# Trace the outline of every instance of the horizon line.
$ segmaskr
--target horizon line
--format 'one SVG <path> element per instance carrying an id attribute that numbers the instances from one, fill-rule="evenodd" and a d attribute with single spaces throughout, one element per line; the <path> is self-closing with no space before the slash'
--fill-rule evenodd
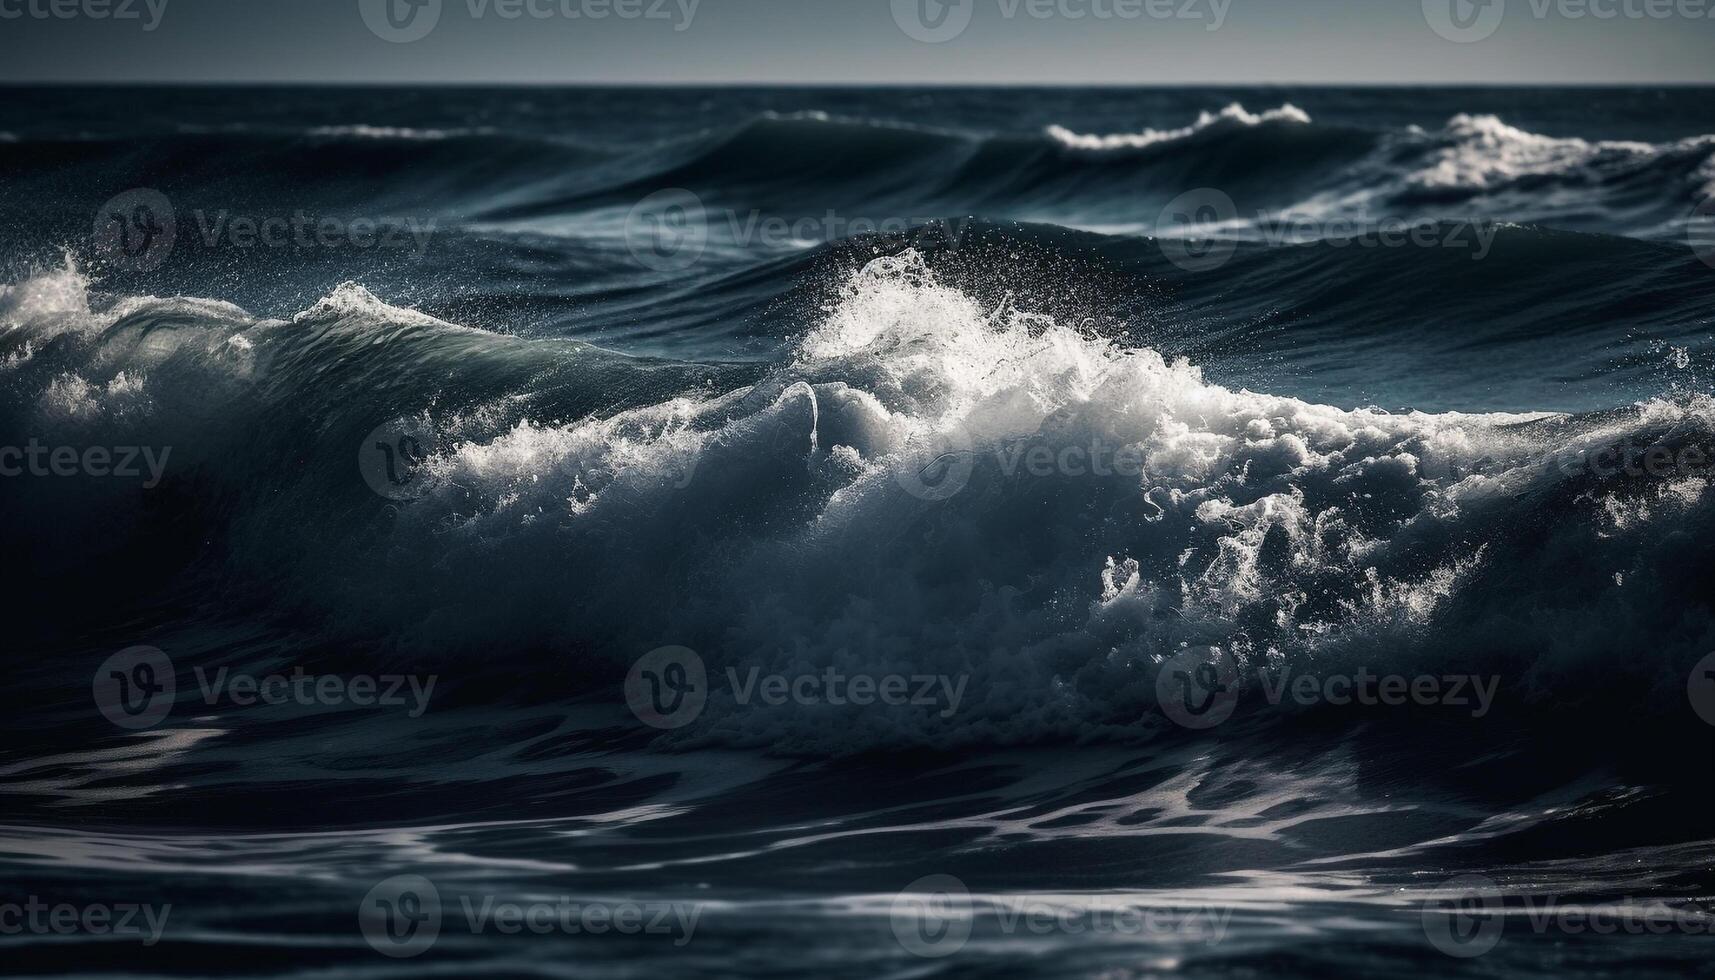
<path id="1" fill-rule="evenodd" d="M 0 87 L 209 87 L 391 88 L 404 87 L 467 88 L 663 89 L 672 88 L 751 88 L 884 89 L 888 88 L 949 89 L 1033 89 L 1056 88 L 1105 89 L 1323 88 L 1332 89 L 1441 88 L 1447 89 L 1510 88 L 1619 89 L 1628 88 L 1715 88 L 1715 80 L 1611 81 L 1424 81 L 1414 80 L 1360 81 L 1104 82 L 1056 81 L 958 82 L 938 81 L 695 81 L 473 81 L 417 79 L 405 80 L 162 79 L 69 80 L 0 78 Z"/>

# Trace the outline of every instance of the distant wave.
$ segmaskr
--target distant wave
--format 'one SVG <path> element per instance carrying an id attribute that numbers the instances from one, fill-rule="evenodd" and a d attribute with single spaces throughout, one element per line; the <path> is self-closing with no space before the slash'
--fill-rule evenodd
<path id="1" fill-rule="evenodd" d="M 1519 130 L 1494 116 L 1456 115 L 1438 130 L 1375 131 L 1319 124 L 1291 103 L 1256 113 L 1234 103 L 1182 127 L 1113 134 L 1084 134 L 1051 124 L 1040 138 L 978 135 L 813 113 L 762 116 L 738 127 L 659 148 L 613 171 L 618 182 L 512 202 L 489 218 L 538 217 L 612 205 L 664 185 L 689 188 L 716 200 L 734 200 L 774 212 L 821 213 L 829 194 L 854 201 L 879 214 L 1010 216 L 1092 229 L 1150 232 L 1167 201 L 1182 191 L 1208 186 L 1233 198 L 1241 220 L 1228 229 L 1243 238 L 1262 237 L 1250 223 L 1260 213 L 1359 221 L 1494 220 L 1543 223 L 1656 238 L 1681 237 L 1693 203 L 1715 192 L 1715 135 L 1658 144 L 1554 138 Z M 1564 191 L 1570 186 L 1585 190 L 1574 201 Z"/>
<path id="2" fill-rule="evenodd" d="M 1290 103 L 1256 114 L 1249 113 L 1241 104 L 1233 103 L 1216 113 L 1203 112 L 1194 123 L 1181 128 L 1165 130 L 1146 129 L 1138 133 L 1098 135 L 1079 134 L 1059 125 L 1050 125 L 1046 131 L 1050 137 L 1070 148 L 1095 151 L 1142 148 L 1184 139 L 1213 128 L 1225 126 L 1240 126 L 1253 127 L 1276 122 L 1309 124 L 1313 121 L 1308 114 Z"/>
<path id="3" fill-rule="evenodd" d="M 1238 213 L 1222 232 L 1249 239 L 1267 238 L 1257 215 L 1367 222 L 1393 220 L 1508 221 L 1657 239 L 1683 239 L 1693 205 L 1715 196 L 1715 134 L 1654 143 L 1545 136 L 1485 114 L 1454 114 L 1439 128 L 1378 129 L 1322 123 L 1291 103 L 1255 112 L 1235 102 L 1180 125 L 1088 134 L 1055 123 L 1036 133 L 990 134 L 817 111 L 757 114 L 743 122 L 639 144 L 606 146 L 477 127 L 419 127 L 358 123 L 294 129 L 237 125 L 124 140 L 130 168 L 168 168 L 185 180 L 217 182 L 210 159 L 243 151 L 255 169 L 246 190 L 260 194 L 275 180 L 280 194 L 348 196 L 353 172 L 385 172 L 394 195 L 427 195 L 463 218 L 497 228 L 578 229 L 621 214 L 657 189 L 689 188 L 720 213 L 822 216 L 836 200 L 852 217 L 924 219 L 960 215 L 1049 223 L 1110 233 L 1155 234 L 1164 206 L 1184 191 L 1209 187 L 1230 196 Z M 67 158 L 96 170 L 108 165 L 109 144 L 92 138 L 59 143 Z M 43 139 L 0 142 L 6 165 L 26 168 Z"/>
<path id="4" fill-rule="evenodd" d="M 362 124 L 314 127 L 308 131 L 311 136 L 352 137 L 373 139 L 424 140 L 441 140 L 456 137 L 493 135 L 499 131 L 488 127 L 449 129 L 419 129 L 407 127 L 377 126 Z"/>
<path id="5" fill-rule="evenodd" d="M 1707 178 L 1715 164 L 1715 135 L 1703 135 L 1660 145 L 1631 141 L 1588 141 L 1577 138 L 1554 138 L 1518 129 L 1491 115 L 1459 115 L 1451 118 L 1441 132 L 1429 135 L 1419 130 L 1409 134 L 1430 149 L 1428 164 L 1407 175 L 1406 183 L 1419 187 L 1492 191 L 1531 178 L 1581 179 L 1592 182 L 1613 182 L 1653 167 L 1676 171 L 1703 166 L 1692 173 Z"/>

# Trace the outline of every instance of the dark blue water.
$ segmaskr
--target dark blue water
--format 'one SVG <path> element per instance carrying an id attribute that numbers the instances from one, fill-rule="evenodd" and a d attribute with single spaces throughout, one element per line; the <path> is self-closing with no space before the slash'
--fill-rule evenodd
<path id="1" fill-rule="evenodd" d="M 8 89 L 0 104 L 0 502 L 8 679 L 0 754 L 0 946 L 9 972 L 26 975 L 1055 976 L 1681 975 L 1705 968 L 1715 888 L 1715 579 L 1715 344 L 1715 92 L 1698 89 L 1268 89 L 1142 90 Z M 85 912 L 146 905 L 161 927 L 114 935 Z"/>

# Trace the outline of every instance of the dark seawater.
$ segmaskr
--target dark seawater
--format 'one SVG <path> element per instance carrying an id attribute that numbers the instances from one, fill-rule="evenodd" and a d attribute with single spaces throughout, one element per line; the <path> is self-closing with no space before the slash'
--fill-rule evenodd
<path id="1" fill-rule="evenodd" d="M 0 741 L 0 962 L 8 975 L 369 977 L 1668 976 L 1707 974 L 1715 919 L 1715 91 L 1704 89 L 513 90 L 36 88 L 0 92 L 0 452 L 6 671 Z M 133 903 L 164 917 L 157 935 L 115 934 L 85 916 Z M 894 703 L 853 703 L 894 679 Z"/>

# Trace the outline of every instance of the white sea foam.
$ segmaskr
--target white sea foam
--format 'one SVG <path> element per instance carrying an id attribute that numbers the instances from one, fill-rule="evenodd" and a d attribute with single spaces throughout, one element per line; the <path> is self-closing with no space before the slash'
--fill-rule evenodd
<path id="1" fill-rule="evenodd" d="M 960 713 L 842 712 L 833 704 L 762 713 L 715 696 L 705 722 L 681 734 L 798 749 L 848 749 L 897 742 L 1017 741 L 1088 734 L 1153 716 L 1155 664 L 1184 645 L 1220 645 L 1248 664 L 1290 662 L 1302 670 L 1388 659 L 1407 672 L 1429 662 L 1461 665 L 1460 631 L 1511 630 L 1559 657 L 1554 637 L 1624 619 L 1649 589 L 1640 536 L 1708 510 L 1710 481 L 1692 475 L 1649 487 L 1592 485 L 1581 500 L 1558 500 L 1568 477 L 1553 464 L 1563 449 L 1598 448 L 1638 430 L 1715 430 L 1715 399 L 1680 397 L 1590 421 L 1549 414 L 1391 414 L 1376 408 L 1348 409 L 1214 384 L 1193 364 L 1104 340 L 1046 316 L 986 304 L 941 280 L 917 253 L 878 258 L 853 275 L 784 362 L 753 386 L 727 391 L 674 386 L 637 407 L 574 420 L 518 417 L 497 408 L 427 413 L 442 433 L 426 497 L 387 510 L 386 544 L 337 557 L 354 575 L 329 588 L 324 558 L 299 585 L 305 602 L 343 608 L 425 651 L 547 647 L 624 664 L 658 644 L 694 645 L 714 670 L 753 664 L 766 672 L 933 673 L 971 678 Z M 289 322 L 244 325 L 219 316 L 198 355 L 124 363 L 125 372 L 62 371 L 41 382 L 43 417 L 85 423 L 146 397 L 140 372 L 220 371 L 241 400 L 258 397 L 238 371 L 244 364 L 296 362 L 309 392 L 326 369 L 297 346 L 288 359 L 272 344 L 339 335 L 342 359 L 370 350 L 369 324 L 407 325 L 384 341 L 436 345 L 471 333 L 345 284 Z M 1622 599 L 1597 598 L 1539 625 L 1458 621 L 1498 576 L 1519 592 L 1507 609 L 1555 600 L 1565 583 L 1544 583 L 1544 555 L 1600 547 L 1601 578 Z M 1030 477 L 1006 468 L 1006 450 L 1022 442 L 1056 447 L 1098 444 L 1135 453 L 1143 472 Z M 65 270 L 57 289 L 40 282 L 2 295 L 28 319 L 88 312 Z M 183 431 L 221 414 L 227 391 L 208 383 Z M 922 493 L 923 474 L 952 460 L 963 472 L 949 494 Z M 1523 548 L 1511 530 L 1533 522 L 1567 539 Z M 1473 475 L 1458 468 L 1479 457 L 1492 461 Z"/>
<path id="2" fill-rule="evenodd" d="M 321 126 L 309 130 L 309 135 L 325 137 L 350 137 L 383 140 L 435 141 L 464 136 L 492 134 L 497 131 L 489 127 L 457 128 L 446 129 L 372 125 L 367 124 Z"/>
<path id="3" fill-rule="evenodd" d="M 34 336 L 45 336 L 69 330 L 86 331 L 99 328 L 110 320 L 92 313 L 89 304 L 90 279 L 79 267 L 74 257 L 67 253 L 60 266 L 39 270 L 17 283 L 0 285 L 0 332 L 28 328 Z"/>
<path id="4" fill-rule="evenodd" d="M 389 304 L 355 282 L 344 282 L 311 306 L 293 316 L 294 323 L 331 317 L 361 318 L 381 323 L 436 327 L 461 330 L 466 329 L 414 310 Z"/>
<path id="5" fill-rule="evenodd" d="M 1452 143 L 1439 153 L 1432 164 L 1406 177 L 1409 183 L 1435 187 L 1485 187 L 1529 174 L 1562 173 L 1587 164 L 1602 154 L 1645 156 L 1657 151 L 1651 144 L 1636 142 L 1589 142 L 1582 139 L 1547 137 L 1510 126 L 1494 115 L 1459 114 L 1448 121 L 1441 135 Z"/>
<path id="6" fill-rule="evenodd" d="M 1710 156 L 1699 169 L 1695 178 L 1704 182 L 1699 192 L 1700 203 L 1715 201 L 1715 151 Z"/>
<path id="7" fill-rule="evenodd" d="M 144 377 L 121 370 L 110 380 L 101 384 L 94 384 L 77 374 L 68 372 L 54 379 L 42 396 L 40 407 L 48 417 L 76 420 L 89 420 L 107 413 L 121 413 L 144 407 L 147 402 Z"/>
<path id="8" fill-rule="evenodd" d="M 1146 148 L 1153 145 L 1185 139 L 1216 126 L 1227 125 L 1252 127 L 1274 122 L 1307 124 L 1312 121 L 1308 113 L 1289 103 L 1254 115 L 1238 103 L 1231 103 L 1217 113 L 1202 112 L 1196 121 L 1185 127 L 1163 130 L 1149 128 L 1137 133 L 1097 135 L 1081 134 L 1056 124 L 1047 127 L 1047 134 L 1063 145 L 1072 149 L 1096 151 Z"/>
<path id="9" fill-rule="evenodd" d="M 1414 646 L 1450 628 L 1436 618 L 1501 556 L 1484 539 L 1565 478 L 1553 455 L 1568 446 L 1595 445 L 1676 412 L 1709 426 L 1715 403 L 1666 403 L 1594 430 L 1554 414 L 1404 414 L 1348 409 L 1214 385 L 1193 365 L 1090 337 L 1044 316 L 989 308 L 940 281 L 917 254 L 877 258 L 857 275 L 775 380 L 723 395 L 693 394 L 611 416 L 559 425 L 523 423 L 498 438 L 465 441 L 433 461 L 441 489 L 406 515 L 437 529 L 436 555 L 486 598 L 454 621 L 436 620 L 436 637 L 517 629 L 518 616 L 549 617 L 535 631 L 575 630 L 632 644 L 695 643 L 711 665 L 760 664 L 765 671 L 938 672 L 975 678 L 958 720 L 883 713 L 750 712 L 716 698 L 709 710 L 722 737 L 786 747 L 834 747 L 923 738 L 1029 739 L 1053 733 L 1089 734 L 1088 720 L 1127 710 L 1149 713 L 1152 664 L 1182 644 L 1219 644 L 1250 664 L 1285 658 L 1300 666 L 1454 654 Z M 1018 440 L 1132 449 L 1144 461 L 1142 476 L 1066 479 L 1045 487 L 1003 469 L 1004 448 Z M 1710 482 L 1693 477 L 1643 502 L 1616 490 L 1615 522 L 1704 505 Z M 912 478 L 951 456 L 968 460 L 968 483 L 944 500 L 911 493 Z M 697 595 L 671 600 L 660 592 L 683 574 L 698 582 Z M 1479 457 L 1492 461 L 1482 472 L 1463 476 L 1456 467 Z M 581 597 L 561 609 L 543 603 L 547 594 Z M 566 577 L 542 577 L 551 554 Z"/>
<path id="10" fill-rule="evenodd" d="M 1484 189 L 1506 184 L 1521 177 L 1568 174 L 1595 165 L 1610 163 L 1622 165 L 1646 164 L 1669 154 L 1694 154 L 1715 151 L 1715 136 L 1699 136 L 1660 145 L 1634 141 L 1589 141 L 1578 138 L 1557 138 L 1534 133 L 1509 125 L 1494 115 L 1459 114 L 1450 119 L 1436 139 L 1444 144 L 1430 164 L 1406 176 L 1407 184 L 1426 187 Z"/>

